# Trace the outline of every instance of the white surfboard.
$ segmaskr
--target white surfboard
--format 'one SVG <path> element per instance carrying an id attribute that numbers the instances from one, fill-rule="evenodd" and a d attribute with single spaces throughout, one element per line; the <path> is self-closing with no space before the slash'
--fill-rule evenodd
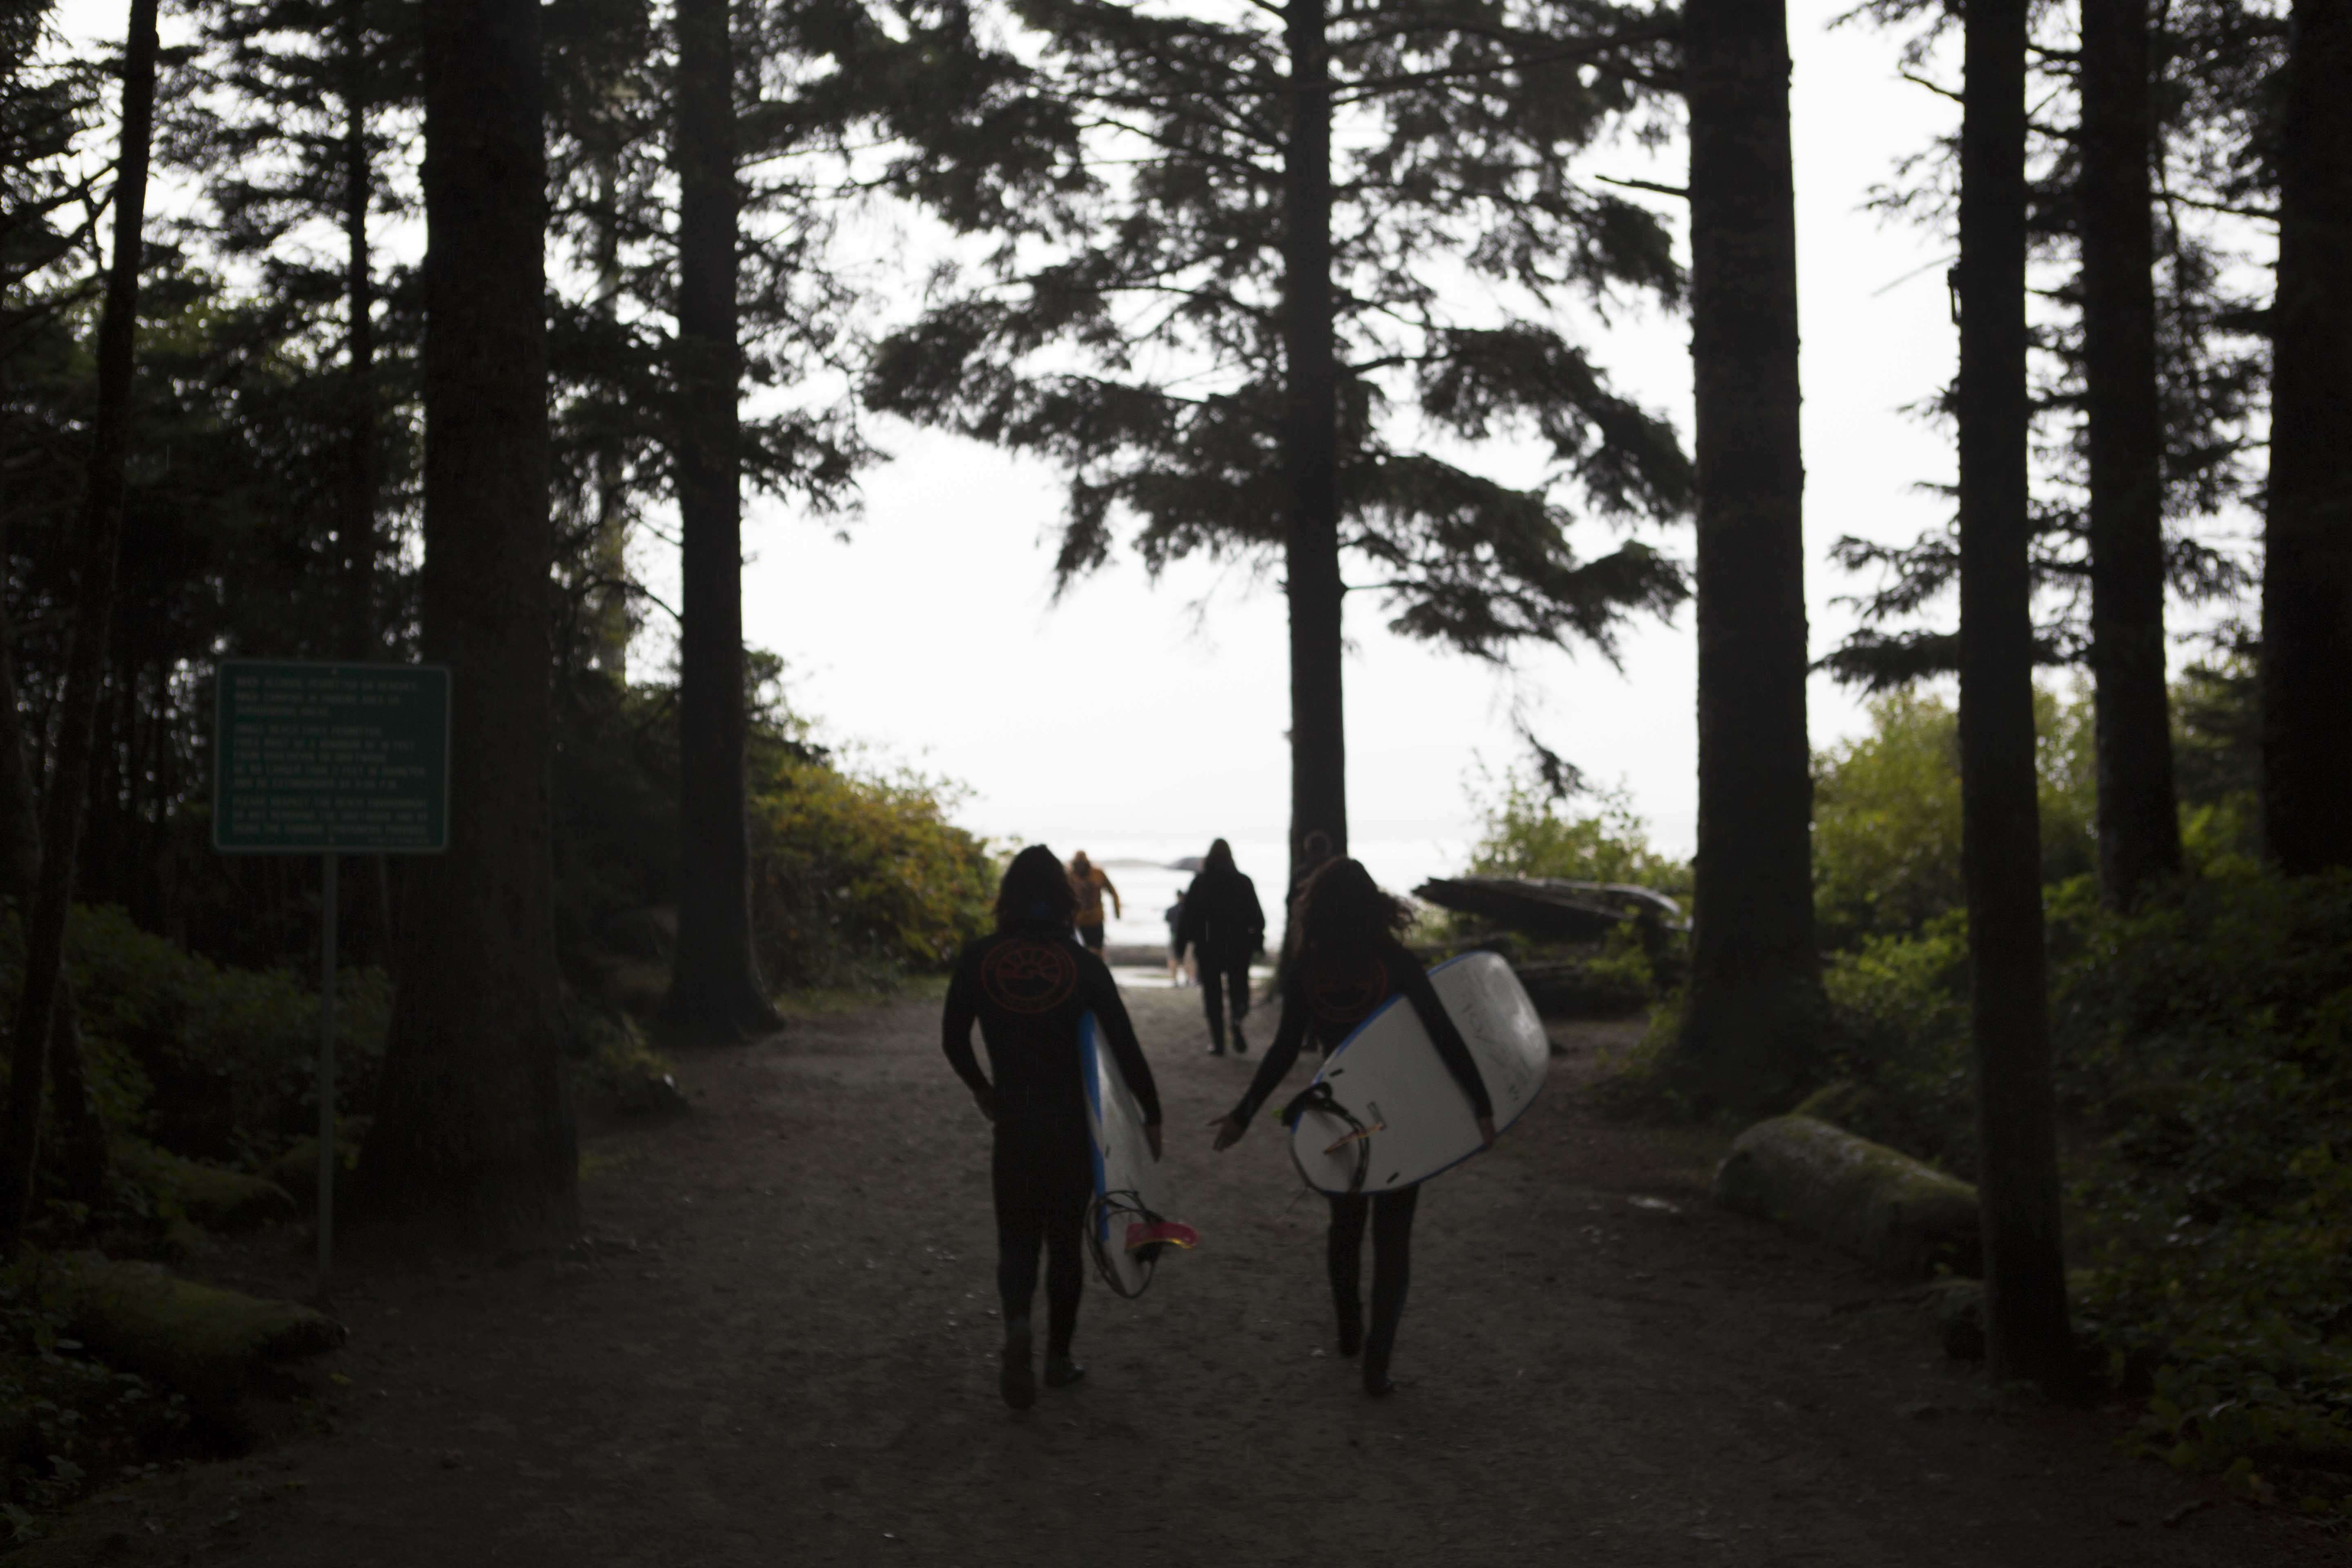
<path id="1" fill-rule="evenodd" d="M 1326 1193 L 1381 1192 L 1423 1181 L 1477 1152 L 1483 1145 L 1471 1103 L 1448 1070 L 1408 998 L 1392 996 L 1332 1052 L 1314 1081 L 1328 1091 L 1329 1110 L 1310 1100 L 1292 1131 L 1292 1158 L 1309 1184 Z M 1471 952 L 1439 964 L 1429 973 L 1433 990 L 1463 1037 L 1487 1091 L 1498 1132 L 1514 1123 L 1540 1091 L 1549 1068 L 1549 1042 L 1534 1006 L 1506 961 L 1492 952 Z"/>
<path id="2" fill-rule="evenodd" d="M 1145 1134 L 1143 1108 L 1129 1087 L 1092 1012 L 1081 1023 L 1081 1053 L 1088 1106 L 1095 1202 L 1088 1215 L 1090 1248 L 1115 1290 L 1125 1297 L 1139 1294 L 1150 1277 L 1151 1264 L 1128 1249 L 1128 1226 L 1139 1218 L 1137 1210 L 1165 1215 L 1162 1189 Z"/>

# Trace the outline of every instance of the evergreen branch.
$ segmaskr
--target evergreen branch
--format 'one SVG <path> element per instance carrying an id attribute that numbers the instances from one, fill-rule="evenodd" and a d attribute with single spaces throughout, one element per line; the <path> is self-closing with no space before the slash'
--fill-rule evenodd
<path id="1" fill-rule="evenodd" d="M 1599 183 L 1626 188 L 1650 192 L 1685 200 L 1689 199 L 1690 193 L 1687 187 L 1672 185 L 1639 179 L 1622 178 L 1596 174 L 1591 177 Z"/>
<path id="2" fill-rule="evenodd" d="M 1265 183 L 1269 172 L 1248 159 L 1168 138 L 1157 132 L 1107 114 L 1098 115 L 1077 122 L 1081 129 L 1108 129 L 1132 134 L 1171 153 L 1247 174 L 1254 182 Z"/>
<path id="3" fill-rule="evenodd" d="M 1393 77 L 1360 79 L 1344 90 L 1332 93 L 1331 100 L 1335 105 L 1359 103 L 1400 89 L 1494 77 L 1541 66 L 1590 58 L 1619 47 L 1613 39 L 1570 46 L 1535 55 L 1517 55 L 1487 65 L 1434 68 L 1427 71 L 1403 73 Z M 1615 74 L 1634 75 L 1630 68 L 1615 67 Z"/>
<path id="4" fill-rule="evenodd" d="M 1945 87 L 1906 68 L 1898 69 L 1897 74 L 1901 79 L 1920 86 L 1954 103 L 1964 103 L 1964 97 L 1961 91 Z"/>

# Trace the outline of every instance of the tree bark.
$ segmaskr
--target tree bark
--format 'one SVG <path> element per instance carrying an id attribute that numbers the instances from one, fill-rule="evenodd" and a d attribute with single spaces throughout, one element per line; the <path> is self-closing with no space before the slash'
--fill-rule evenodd
<path id="1" fill-rule="evenodd" d="M 374 1121 L 352 1186 L 351 1218 L 408 1241 L 494 1251 L 562 1237 L 576 1228 L 576 1142 L 563 1080 L 551 905 L 548 782 L 553 595 L 542 245 L 546 206 L 539 7 L 534 0 L 425 0 L 422 16 L 425 123 L 425 555 L 420 591 L 423 654 L 452 671 L 449 852 L 414 862 L 406 882 L 419 917 L 402 921 L 399 986 Z"/>
<path id="2" fill-rule="evenodd" d="M 1810 853 L 1811 765 L 1806 713 L 1807 624 L 1804 586 L 1798 300 L 1785 5 L 1771 0 L 1690 0 L 1685 9 L 1685 89 L 1689 104 L 1693 337 L 1696 425 L 1699 804 L 1693 958 L 1680 1050 L 1684 1070 L 1702 1100 L 1753 1110 L 1784 1100 L 1819 1054 L 1825 1011 L 1815 939 Z"/>
<path id="3" fill-rule="evenodd" d="M 126 37 L 112 254 L 100 322 L 97 363 L 98 394 L 85 490 L 77 529 L 83 544 L 54 764 L 45 804 L 36 892 L 26 919 L 24 977 L 14 1022 L 7 1142 L 0 1157 L 0 1264 L 16 1258 L 32 1211 L 47 1068 L 63 988 L 62 956 L 91 771 L 98 705 L 103 694 L 123 517 L 144 206 L 152 132 L 158 0 L 132 0 Z"/>
<path id="4" fill-rule="evenodd" d="M 675 12 L 678 47 L 674 158 L 680 183 L 676 424 L 672 442 L 681 521 L 680 749 L 680 847 L 678 932 L 666 1019 L 695 1034 L 731 1039 L 772 1029 L 780 1023 L 759 972 L 751 919 L 746 771 L 747 725 L 741 606 L 738 309 L 737 299 L 739 188 L 736 180 L 732 56 L 728 0 L 682 0 Z"/>
<path id="5" fill-rule="evenodd" d="M 37 897 L 41 854 L 40 807 L 25 742 L 20 698 L 13 664 L 14 630 L 5 595 L 0 595 L 0 878 L 5 878 L 4 891 L 24 915 L 33 909 Z M 68 1194 L 77 1201 L 93 1202 L 101 1194 L 110 1157 L 107 1133 L 88 1088 L 73 984 L 60 968 L 48 1048 L 49 1101 L 58 1137 L 58 1163 Z M 11 1107 L 11 1116 L 28 1116 L 37 1124 L 40 1110 L 37 1083 L 30 1107 Z M 7 559 L 5 520 L 0 518 L 0 562 Z"/>
<path id="6" fill-rule="evenodd" d="M 2031 1378 L 2055 1393 L 2072 1385 L 2073 1369 L 2061 1234 L 2053 1086 L 2048 1033 L 2032 675 L 2026 284 L 2027 189 L 2025 171 L 2028 0 L 1969 0 L 1966 10 L 1958 291 L 1959 312 L 1960 734 L 1965 872 L 1972 970 L 1971 1022 L 1978 1073 L 1988 1349 L 1994 1379 Z"/>
<path id="7" fill-rule="evenodd" d="M 634 628 L 627 590 L 628 514 L 618 437 L 609 435 L 601 440 L 594 460 L 596 515 L 589 567 L 596 579 L 587 596 L 593 665 L 625 688 L 628 651 Z M 617 154 L 608 149 L 599 154 L 596 200 L 592 217 L 595 231 L 596 312 L 607 329 L 617 327 L 620 281 Z"/>
<path id="8" fill-rule="evenodd" d="M 2347 723 L 2347 693 L 2352 691 L 2352 8 L 2339 0 L 2295 0 L 2279 142 L 2280 236 L 2273 321 L 2273 379 L 2263 605 L 2261 688 L 2263 738 L 2262 815 L 2266 852 L 2283 871 L 2302 875 L 2352 863 L 2352 723 Z"/>
<path id="9" fill-rule="evenodd" d="M 2090 493 L 2092 665 L 2095 681 L 2095 741 L 2099 866 L 2103 894 L 2116 907 L 2129 907 L 2149 883 L 2178 874 L 2182 865 L 2166 680 L 2162 463 L 2164 434 L 2158 384 L 2150 170 L 2153 128 L 2147 0 L 2082 0 L 2080 211 Z"/>
<path id="10" fill-rule="evenodd" d="M 1338 395 L 1332 273 L 1329 58 L 1324 0 L 1292 0 L 1286 11 L 1292 122 L 1285 148 L 1285 345 L 1286 364 L 1284 460 L 1290 506 L 1285 557 L 1290 658 L 1292 790 L 1289 842 L 1293 882 L 1303 872 L 1302 845 L 1311 831 L 1327 834 L 1336 856 L 1348 854 L 1343 674 L 1343 587 L 1339 548 Z"/>
<path id="11" fill-rule="evenodd" d="M 373 202 L 373 167 L 366 130 L 370 84 L 365 0 L 343 0 L 343 220 L 345 241 L 346 350 L 350 405 L 340 539 L 342 623 L 338 640 L 343 658 L 357 661 L 375 660 L 384 652 L 376 607 L 376 574 L 380 546 L 376 510 L 380 494 L 379 424 L 375 390 L 373 263 L 368 222 Z M 393 946 L 387 857 L 373 855 L 361 858 L 362 875 L 354 880 L 352 903 L 362 916 L 343 926 L 352 955 L 359 963 L 386 963 Z"/>
<path id="12" fill-rule="evenodd" d="M 349 399 L 344 489 L 340 532 L 343 619 L 340 641 L 346 658 L 371 659 L 382 651 L 374 604 L 377 553 L 378 424 L 374 390 L 373 289 L 368 219 L 372 204 L 373 165 L 367 137 L 367 38 L 363 0 L 343 0 L 344 183 L 342 214 L 346 247 L 346 348 Z"/>

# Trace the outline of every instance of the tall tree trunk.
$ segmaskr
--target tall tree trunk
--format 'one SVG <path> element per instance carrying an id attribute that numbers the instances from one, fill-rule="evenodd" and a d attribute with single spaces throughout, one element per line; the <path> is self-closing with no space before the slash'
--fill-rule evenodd
<path id="1" fill-rule="evenodd" d="M 21 914 L 31 910 L 37 899 L 41 855 L 40 806 L 26 745 L 13 658 L 13 625 L 5 595 L 0 595 L 0 891 L 16 903 Z M 101 1194 L 110 1157 L 107 1134 L 88 1089 L 75 994 L 69 979 L 60 969 L 47 1060 L 52 1082 L 48 1098 L 59 1141 L 58 1162 L 68 1194 L 78 1201 L 92 1202 Z M 8 560 L 5 519 L 0 516 L 0 563 Z M 37 1092 L 30 1107 L 10 1110 L 39 1121 Z"/>
<path id="2" fill-rule="evenodd" d="M 401 974 L 376 1113 L 351 1191 L 352 1218 L 424 1242 L 495 1250 L 568 1235 L 577 1226 L 576 1142 L 562 1073 L 551 901 L 548 778 L 551 719 L 552 559 L 542 249 L 546 206 L 539 7 L 535 0 L 425 0 L 422 15 L 425 127 L 425 552 L 420 594 L 423 654 L 451 670 L 449 852 L 411 864 L 407 889 L 425 916 L 401 921 Z"/>
<path id="3" fill-rule="evenodd" d="M 341 626 L 337 640 L 342 658 L 357 661 L 375 660 L 384 652 L 376 606 L 380 435 L 375 387 L 373 266 L 368 222 L 373 202 L 373 170 L 366 121 L 370 82 L 365 0 L 342 0 L 343 138 L 346 339 L 349 407 L 341 527 Z M 388 858 L 373 855 L 362 858 L 352 900 L 360 917 L 342 926 L 352 955 L 361 963 L 385 963 L 392 949 Z"/>
<path id="4" fill-rule="evenodd" d="M 152 140 L 157 40 L 157 0 L 132 0 L 125 45 L 120 153 L 114 197 L 113 250 L 100 319 L 97 356 L 98 393 L 86 486 L 77 528 L 83 545 L 54 765 L 43 814 L 42 847 L 34 900 L 26 920 L 24 978 L 14 1022 L 7 1142 L 0 1157 L 0 1263 L 13 1260 L 20 1250 L 34 1193 L 47 1068 L 63 987 L 62 955 L 90 776 L 98 706 L 103 693 L 123 515 L 144 205 Z"/>
<path id="5" fill-rule="evenodd" d="M 625 687 L 627 681 L 627 657 L 633 628 L 627 589 L 628 515 L 617 436 L 608 434 L 600 439 L 594 460 L 596 514 L 589 566 L 595 580 L 587 598 L 593 666 Z M 593 221 L 597 318 L 609 330 L 617 330 L 620 287 L 618 155 L 608 148 L 599 154 Z"/>
<path id="6" fill-rule="evenodd" d="M 2347 723 L 2347 693 L 2352 691 L 2352 6 L 2340 0 L 2295 0 L 2279 145 L 2281 223 L 2273 322 L 2273 359 L 2270 471 L 2263 578 L 2261 700 L 2263 725 L 2262 813 L 2267 854 L 2290 875 L 2352 865 L 2352 723 Z"/>
<path id="7" fill-rule="evenodd" d="M 1326 833 L 1336 855 L 1348 853 L 1343 674 L 1343 586 L 1339 551 L 1338 394 L 1332 276 L 1329 62 L 1324 0 L 1291 0 L 1286 21 L 1292 122 L 1285 148 L 1285 342 L 1286 366 L 1284 457 L 1290 507 L 1285 554 L 1290 657 L 1292 786 L 1289 844 L 1293 883 L 1302 871 L 1301 847 L 1310 831 Z"/>
<path id="8" fill-rule="evenodd" d="M 343 0 L 343 222 L 345 243 L 346 348 L 349 406 L 340 540 L 343 615 L 340 641 L 344 658 L 364 661 L 382 651 L 374 604 L 377 553 L 378 426 L 374 384 L 373 290 L 368 219 L 372 204 L 373 167 L 367 135 L 367 42 L 364 0 Z"/>
<path id="9" fill-rule="evenodd" d="M 2090 488 L 2092 662 L 2095 677 L 2099 868 L 2102 890 L 2112 904 L 2127 908 L 2148 883 L 2179 872 L 2181 850 L 2173 772 L 2166 672 L 2162 477 L 2163 427 L 2158 387 L 2150 167 L 2153 132 L 2147 0 L 2082 0 L 2080 209 Z"/>
<path id="10" fill-rule="evenodd" d="M 1680 1053 L 1695 1089 L 1709 1102 L 1755 1108 L 1783 1098 L 1819 1053 L 1825 1012 L 1815 939 L 1810 852 L 1811 768 L 1806 711 L 1807 624 L 1804 586 L 1798 303 L 1785 6 L 1775 0 L 1688 0 L 1685 9 L 1685 78 L 1689 107 L 1693 313 L 1698 498 L 1697 556 L 1699 818 L 1694 953 Z"/>
<path id="11" fill-rule="evenodd" d="M 671 987 L 663 1010 L 669 1022 L 697 1034 L 730 1038 L 774 1028 L 780 1022 L 761 978 L 752 940 L 745 767 L 747 724 L 741 610 L 737 234 L 740 196 L 736 181 L 732 58 L 728 0 L 682 0 L 675 11 L 678 52 L 674 153 L 679 180 L 677 421 L 672 442 L 681 521 L 680 749 L 680 852 L 678 929 Z"/>
<path id="12" fill-rule="evenodd" d="M 2031 1378 L 2055 1391 L 2068 1385 L 2072 1371 L 2056 1165 L 2054 1095 L 2048 1033 L 2032 673 L 2026 289 L 2025 97 L 2028 0 L 1967 0 L 1958 287 L 1959 311 L 1960 730 L 1965 870 L 1972 971 L 1971 1021 L 1978 1070 L 1989 1353 L 1995 1379 Z"/>

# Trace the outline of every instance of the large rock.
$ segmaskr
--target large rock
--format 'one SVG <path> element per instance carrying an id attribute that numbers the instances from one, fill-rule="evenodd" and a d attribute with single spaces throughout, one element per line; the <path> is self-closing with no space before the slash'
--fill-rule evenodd
<path id="1" fill-rule="evenodd" d="M 1789 1115 L 1757 1123 L 1740 1135 L 1715 1174 L 1714 1197 L 1720 1205 L 1781 1223 L 1862 1258 L 1889 1274 L 1908 1278 L 1929 1277 L 1940 1268 L 1960 1274 L 1977 1275 L 1982 1267 L 1975 1187 L 1901 1153 L 1808 1116 Z"/>
<path id="2" fill-rule="evenodd" d="M 37 1292 L 44 1307 L 65 1317 L 70 1332 L 108 1362 L 182 1392 L 199 1408 L 226 1410 L 277 1363 L 335 1348 L 347 1337 L 341 1323 L 295 1302 L 257 1298 L 180 1279 L 155 1264 L 110 1260 L 92 1252 L 49 1259 L 38 1268 Z"/>

